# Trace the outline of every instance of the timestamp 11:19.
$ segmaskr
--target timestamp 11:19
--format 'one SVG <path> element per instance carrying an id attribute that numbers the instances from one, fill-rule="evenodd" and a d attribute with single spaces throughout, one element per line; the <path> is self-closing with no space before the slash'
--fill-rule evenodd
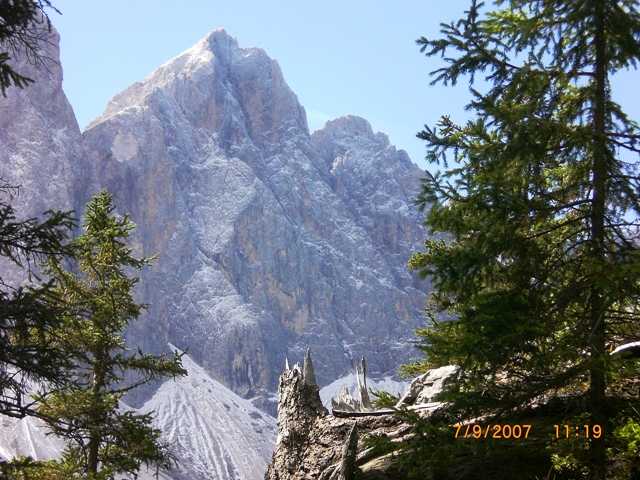
<path id="1" fill-rule="evenodd" d="M 590 425 L 586 424 L 581 426 L 565 425 L 554 425 L 555 433 L 555 438 L 561 438 L 580 437 L 588 439 L 592 438 L 596 439 L 602 437 L 602 429 L 600 425 Z"/>

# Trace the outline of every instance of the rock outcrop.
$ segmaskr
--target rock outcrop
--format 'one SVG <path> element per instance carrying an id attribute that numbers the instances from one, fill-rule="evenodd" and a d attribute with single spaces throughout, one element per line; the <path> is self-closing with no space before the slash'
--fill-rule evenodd
<path id="1" fill-rule="evenodd" d="M 434 402 L 437 395 L 443 391 L 445 380 L 457 372 L 457 367 L 450 365 L 431 370 L 415 378 L 411 383 L 409 387 L 401 397 L 396 407 L 421 405 Z"/>

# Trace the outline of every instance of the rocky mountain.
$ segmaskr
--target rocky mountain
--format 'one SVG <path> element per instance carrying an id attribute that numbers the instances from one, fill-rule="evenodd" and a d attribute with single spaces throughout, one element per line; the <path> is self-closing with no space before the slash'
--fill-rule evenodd
<path id="1" fill-rule="evenodd" d="M 389 374 L 416 354 L 410 342 L 413 329 L 421 324 L 427 284 L 415 280 L 405 265 L 412 251 L 420 247 L 425 234 L 413 203 L 422 173 L 403 152 L 395 149 L 384 134 L 374 133 L 366 120 L 349 115 L 331 122 L 310 136 L 303 108 L 285 82 L 277 62 L 259 48 L 243 48 L 223 30 L 215 30 L 190 49 L 110 100 L 104 113 L 89 124 L 83 135 L 84 147 L 101 186 L 115 194 L 115 203 L 137 223 L 134 244 L 144 255 L 160 254 L 153 269 L 146 272 L 140 298 L 151 305 L 147 319 L 132 331 L 130 338 L 153 351 L 170 341 L 185 349 L 216 378 L 246 398 L 265 388 L 274 392 L 280 368 L 287 357 L 300 357 L 308 345 L 313 348 L 320 385 L 351 372 L 355 360 L 366 354 L 372 376 Z"/>
<path id="2" fill-rule="evenodd" d="M 73 110 L 62 89 L 62 69 L 59 62 L 59 34 L 53 29 L 46 41 L 42 42 L 41 56 L 43 63 L 39 68 L 30 59 L 18 57 L 12 64 L 17 71 L 31 78 L 36 82 L 24 90 L 14 87 L 8 87 L 5 97 L 0 96 L 0 178 L 3 183 L 20 188 L 11 192 L 15 197 L 11 202 L 18 220 L 40 216 L 49 209 L 62 210 L 81 210 L 90 192 L 96 189 L 91 168 L 84 154 L 81 135 Z M 5 265 L 1 260 L 0 266 L 3 270 L 2 279 L 8 284 L 20 283 L 24 277 L 24 271 Z"/>
<path id="3" fill-rule="evenodd" d="M 0 177 L 22 189 L 12 202 L 20 219 L 38 215 L 49 209 L 73 209 L 82 213 L 84 203 L 102 187 L 113 193 L 120 212 L 129 212 L 137 226 L 131 241 L 138 255 L 159 255 L 153 267 L 144 272 L 136 298 L 151 305 L 145 317 L 127 332 L 129 344 L 158 352 L 169 342 L 186 349 L 203 370 L 193 364 L 189 378 L 156 386 L 129 400 L 136 407 L 154 410 L 165 435 L 180 446 L 179 456 L 188 467 L 174 478 L 206 478 L 214 468 L 219 478 L 254 478 L 266 464 L 273 421 L 224 389 L 223 384 L 242 397 L 263 396 L 253 403 L 268 411 L 285 358 L 300 358 L 311 345 L 320 387 L 349 374 L 364 354 L 372 384 L 394 373 L 398 365 L 414 357 L 412 330 L 421 325 L 428 285 L 411 275 L 405 264 L 426 234 L 413 201 L 419 189 L 420 169 L 382 133 L 374 133 L 366 120 L 351 115 L 337 119 L 310 135 L 303 107 L 285 82 L 277 62 L 259 48 L 243 48 L 223 30 L 214 31 L 190 49 L 110 100 L 104 113 L 89 124 L 82 135 L 62 89 L 62 71 L 58 59 L 58 35 L 54 30 L 44 49 L 48 69 L 39 69 L 20 59 L 20 70 L 36 80 L 25 90 L 10 88 L 0 102 Z M 20 452 L 41 458 L 56 445 L 33 442 L 41 428 L 29 422 L 2 426 L 2 455 Z M 20 271 L 4 270 L 3 280 L 21 281 Z M 246 453 L 240 445 L 253 445 Z"/>
<path id="4" fill-rule="evenodd" d="M 102 115 L 89 124 L 82 136 L 62 88 L 62 71 L 58 62 L 58 37 L 55 29 L 43 52 L 51 61 L 43 71 L 22 60 L 19 67 L 37 81 L 25 90 L 11 88 L 0 102 L 0 176 L 11 184 L 23 186 L 15 202 L 19 218 L 38 215 L 50 208 L 83 210 L 83 204 L 102 187 L 115 194 L 115 204 L 138 224 L 132 243 L 140 255 L 160 254 L 153 268 L 145 272 L 137 297 L 151 305 L 147 317 L 129 332 L 129 342 L 157 352 L 170 341 L 185 349 L 216 378 L 245 398 L 263 389 L 275 391 L 279 370 L 286 357 L 300 356 L 309 345 L 313 347 L 320 385 L 351 373 L 355 360 L 367 355 L 371 377 L 388 375 L 413 356 L 412 330 L 421 324 L 427 284 L 418 281 L 405 267 L 411 252 L 420 247 L 425 233 L 412 202 L 419 188 L 420 169 L 382 133 L 374 133 L 366 120 L 349 115 L 330 122 L 310 136 L 304 109 L 285 82 L 277 62 L 259 48 L 243 48 L 223 30 L 215 30 L 193 47 L 113 98 Z"/>

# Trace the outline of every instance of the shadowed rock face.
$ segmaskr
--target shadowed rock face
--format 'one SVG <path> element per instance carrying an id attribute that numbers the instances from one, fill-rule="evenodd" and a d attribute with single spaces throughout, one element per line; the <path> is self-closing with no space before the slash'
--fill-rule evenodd
<path id="1" fill-rule="evenodd" d="M 10 62 L 16 71 L 31 78 L 36 82 L 24 88 L 8 87 L 5 98 L 0 95 L 0 178 L 9 185 L 20 187 L 18 194 L 11 202 L 18 220 L 41 216 L 47 210 L 82 210 L 84 200 L 96 188 L 91 179 L 91 170 L 84 158 L 81 135 L 74 113 L 62 89 L 62 71 L 59 60 L 59 34 L 53 29 L 49 34 L 44 26 L 47 39 L 42 42 L 40 54 L 44 62 L 40 69 L 19 55 Z M 15 268 L 3 269 L 3 279 L 11 283 L 21 280 L 24 273 Z"/>
<path id="2" fill-rule="evenodd" d="M 39 69 L 25 58 L 18 56 L 11 63 L 17 71 L 36 81 L 25 88 L 8 87 L 5 99 L 0 94 L 0 172 L 3 178 L 13 185 L 23 185 L 23 191 L 14 208 L 25 214 L 41 213 L 54 205 L 58 208 L 74 208 L 78 190 L 87 180 L 83 175 L 81 135 L 72 109 L 62 89 L 62 72 L 59 62 L 59 35 L 53 28 L 46 42 L 42 42 L 41 55 L 45 64 Z"/>
<path id="3" fill-rule="evenodd" d="M 155 351 L 169 341 L 183 348 L 215 376 L 245 397 L 263 386 L 273 391 L 286 356 L 299 358 L 307 345 L 313 345 L 316 371 L 320 385 L 349 371 L 363 354 L 370 360 L 370 375 L 392 372 L 415 353 L 408 341 L 421 320 L 427 285 L 416 282 L 405 266 L 411 252 L 420 247 L 425 234 L 412 202 L 418 191 L 421 172 L 403 151 L 397 151 L 383 134 L 374 134 L 366 120 L 350 116 L 334 120 L 310 137 L 304 111 L 284 80 L 278 64 L 258 48 L 242 48 L 222 30 L 216 30 L 181 55 L 112 99 L 103 114 L 90 123 L 84 134 L 85 147 L 101 186 L 115 194 L 115 203 L 137 223 L 133 244 L 144 255 L 160 254 L 153 269 L 144 274 L 140 300 L 151 304 L 147 319 L 131 331 L 131 340 Z"/>

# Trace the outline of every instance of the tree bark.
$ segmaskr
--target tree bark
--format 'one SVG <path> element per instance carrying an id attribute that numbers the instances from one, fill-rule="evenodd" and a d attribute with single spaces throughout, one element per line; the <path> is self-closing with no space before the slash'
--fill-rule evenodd
<path id="1" fill-rule="evenodd" d="M 595 272 L 605 259 L 605 213 L 606 193 L 605 189 L 606 167 L 606 115 L 605 106 L 606 70 L 604 24 L 604 0 L 594 0 L 595 33 L 594 44 L 595 48 L 594 83 L 595 90 L 593 110 L 594 140 L 593 165 L 592 169 L 593 195 L 591 214 L 591 248 L 592 260 L 596 265 Z M 590 370 L 590 385 L 588 397 L 592 425 L 601 425 L 603 432 L 599 439 L 592 438 L 589 445 L 592 468 L 592 479 L 605 480 L 606 455 L 605 440 L 607 434 L 605 406 L 606 397 L 605 362 L 605 342 L 606 334 L 604 318 L 604 293 L 598 282 L 598 278 L 594 277 L 591 281 L 589 309 L 589 327 L 590 335 L 589 350 L 591 363 Z"/>
<path id="2" fill-rule="evenodd" d="M 106 370 L 105 361 L 106 356 L 101 351 L 94 360 L 93 368 L 94 374 L 92 392 L 93 396 L 92 400 L 100 402 L 101 395 L 105 386 L 105 374 Z M 99 458 L 99 450 L 101 441 L 100 434 L 92 428 L 89 438 L 88 447 L 88 473 L 93 476 L 97 475 Z M 91 415 L 91 427 L 97 424 L 100 420 L 102 416 L 102 405 L 93 405 Z"/>

